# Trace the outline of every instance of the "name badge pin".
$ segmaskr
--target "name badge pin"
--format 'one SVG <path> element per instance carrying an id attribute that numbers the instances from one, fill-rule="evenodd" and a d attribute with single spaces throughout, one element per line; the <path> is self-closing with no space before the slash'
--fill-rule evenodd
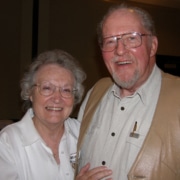
<path id="1" fill-rule="evenodd" d="M 137 138 L 139 138 L 139 134 L 135 132 L 137 128 L 137 120 L 134 125 L 133 131 L 130 133 L 130 137 Z"/>

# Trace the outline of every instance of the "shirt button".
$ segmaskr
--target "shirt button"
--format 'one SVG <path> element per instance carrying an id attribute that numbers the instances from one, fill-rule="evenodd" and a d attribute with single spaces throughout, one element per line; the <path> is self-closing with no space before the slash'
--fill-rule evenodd
<path id="1" fill-rule="evenodd" d="M 112 131 L 111 136 L 115 136 L 115 133 L 113 132 Z"/>
<path id="2" fill-rule="evenodd" d="M 107 163 L 104 161 L 102 161 L 102 165 L 105 165 Z"/>
<path id="3" fill-rule="evenodd" d="M 123 107 L 121 107 L 122 112 L 124 110 L 126 109 Z"/>

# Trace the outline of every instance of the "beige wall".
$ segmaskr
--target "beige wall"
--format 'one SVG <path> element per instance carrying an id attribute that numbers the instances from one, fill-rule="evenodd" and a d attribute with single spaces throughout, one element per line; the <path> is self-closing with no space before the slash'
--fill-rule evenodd
<path id="1" fill-rule="evenodd" d="M 39 11 L 39 20 L 38 53 L 49 49 L 60 48 L 70 53 L 78 59 L 81 63 L 88 76 L 85 83 L 87 91 L 99 78 L 108 74 L 104 66 L 96 41 L 96 26 L 102 16 L 111 4 L 100 0 L 39 0 L 40 4 Z M 14 1 L 11 1 L 11 6 L 8 1 L 3 1 L 0 7 L 1 17 L 1 26 L 0 30 L 1 46 L 0 76 L 1 80 L 0 97 L 0 119 L 17 119 L 21 117 L 21 105 L 19 84 L 22 74 L 31 61 L 32 31 L 32 0 L 18 0 Z M 179 44 L 180 40 L 180 23 L 179 19 L 180 15 L 180 9 L 171 8 L 133 3 L 148 10 L 154 18 L 159 39 L 159 45 L 158 54 L 167 55 L 180 56 L 180 48 Z"/>

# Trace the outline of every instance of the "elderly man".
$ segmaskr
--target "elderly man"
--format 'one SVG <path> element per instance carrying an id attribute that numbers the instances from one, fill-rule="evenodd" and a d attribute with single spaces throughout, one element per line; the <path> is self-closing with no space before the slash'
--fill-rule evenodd
<path id="1" fill-rule="evenodd" d="M 104 165 L 113 170 L 112 179 L 117 180 L 180 180 L 180 79 L 176 77 L 161 71 L 157 66 L 155 57 L 158 45 L 158 39 L 157 39 L 153 22 L 149 14 L 145 11 L 136 7 L 129 7 L 125 5 L 119 5 L 110 9 L 101 22 L 99 26 L 99 42 L 105 64 L 112 78 L 105 78 L 99 81 L 88 93 L 81 107 L 78 119 L 82 122 L 78 146 L 81 151 L 81 156 L 79 160 L 79 169 L 89 161 L 92 168 L 100 165 Z"/>

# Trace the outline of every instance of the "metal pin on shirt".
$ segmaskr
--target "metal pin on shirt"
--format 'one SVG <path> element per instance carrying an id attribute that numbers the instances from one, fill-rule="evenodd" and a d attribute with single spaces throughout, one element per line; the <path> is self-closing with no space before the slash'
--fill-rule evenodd
<path id="1" fill-rule="evenodd" d="M 139 138 L 139 134 L 137 133 L 135 133 L 135 132 L 137 128 L 137 120 L 134 125 L 133 130 L 130 134 L 130 137 Z"/>

